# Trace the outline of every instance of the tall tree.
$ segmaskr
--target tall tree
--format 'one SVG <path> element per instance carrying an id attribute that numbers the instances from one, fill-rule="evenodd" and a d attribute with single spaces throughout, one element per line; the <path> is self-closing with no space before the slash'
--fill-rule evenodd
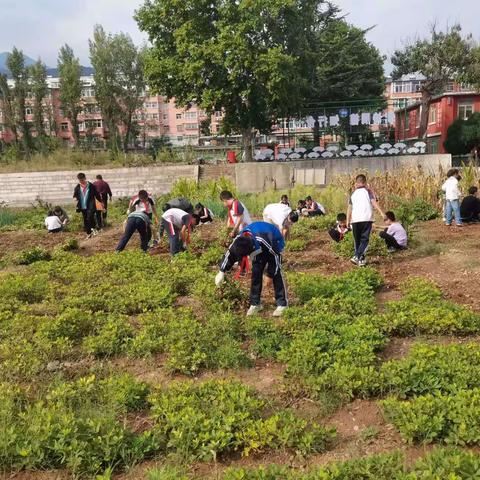
<path id="1" fill-rule="evenodd" d="M 45 116 L 44 101 L 48 94 L 47 76 L 46 67 L 39 58 L 39 60 L 27 70 L 30 78 L 30 84 L 29 89 L 32 94 L 34 103 L 33 106 L 34 122 L 34 127 L 36 131 L 40 147 L 41 147 L 45 137 L 45 133 L 44 116 Z"/>
<path id="2" fill-rule="evenodd" d="M 81 102 L 82 94 L 81 67 L 79 60 L 74 54 L 73 49 L 66 43 L 60 50 L 58 60 L 58 66 L 60 82 L 60 100 L 63 112 L 69 120 L 71 124 L 75 145 L 78 145 L 79 139 L 79 133 L 78 116 L 81 110 L 82 106 Z"/>
<path id="3" fill-rule="evenodd" d="M 0 100 L 2 105 L 2 109 L 4 124 L 5 128 L 11 131 L 13 135 L 14 143 L 17 144 L 18 142 L 18 135 L 15 117 L 15 108 L 13 95 L 10 87 L 8 84 L 8 80 L 6 75 L 0 74 Z"/>
<path id="4" fill-rule="evenodd" d="M 179 105 L 186 106 L 193 101 L 206 111 L 223 110 L 224 114 L 223 129 L 225 133 L 234 132 L 242 134 L 246 160 L 251 160 L 252 132 L 268 133 L 277 117 L 300 111 L 305 84 L 303 73 L 305 66 L 303 59 L 308 37 L 322 26 L 337 11 L 325 0 L 268 0 L 233 1 L 227 0 L 146 0 L 144 5 L 136 12 L 136 19 L 141 29 L 148 33 L 152 45 L 146 56 L 146 73 L 148 82 L 152 89 L 170 99 L 174 97 Z"/>
<path id="5" fill-rule="evenodd" d="M 93 39 L 89 41 L 91 63 L 95 70 L 94 76 L 95 80 L 95 95 L 108 128 L 110 149 L 116 150 L 121 146 L 125 151 L 134 139 L 136 128 L 133 121 L 133 115 L 143 102 L 145 87 L 142 58 L 142 53 L 134 44 L 130 37 L 123 33 L 112 35 L 105 32 L 102 26 L 95 25 Z"/>
<path id="6" fill-rule="evenodd" d="M 308 72 L 306 76 L 308 83 L 306 98 L 308 102 L 314 100 L 316 104 L 323 102 L 355 102 L 359 106 L 370 106 L 372 101 L 380 103 L 384 93 L 385 83 L 383 64 L 385 59 L 376 47 L 366 40 L 367 30 L 360 29 L 349 24 L 344 19 L 333 19 L 322 29 L 312 36 L 308 52 L 306 56 Z M 306 103 L 306 111 L 312 112 L 315 119 L 314 138 L 316 145 L 319 141 L 319 126 L 318 117 L 322 112 Z"/>
<path id="7" fill-rule="evenodd" d="M 429 38 L 419 39 L 408 45 L 402 50 L 395 51 L 391 60 L 394 66 L 393 78 L 397 79 L 405 74 L 417 72 L 423 74 L 426 78 L 421 87 L 421 112 L 419 138 L 426 139 L 430 104 L 432 96 L 444 92 L 448 81 L 461 81 L 471 69 L 473 58 L 472 54 L 473 44 L 471 35 L 463 36 L 461 26 L 455 25 L 443 32 L 439 31 L 433 26 Z"/>
<path id="8" fill-rule="evenodd" d="M 11 54 L 8 55 L 6 64 L 11 73 L 14 84 L 12 91 L 14 100 L 16 124 L 22 135 L 22 143 L 25 155 L 29 155 L 32 149 L 32 143 L 29 123 L 27 122 L 25 109 L 26 105 L 26 99 L 28 91 L 28 75 L 23 52 L 14 47 Z"/>

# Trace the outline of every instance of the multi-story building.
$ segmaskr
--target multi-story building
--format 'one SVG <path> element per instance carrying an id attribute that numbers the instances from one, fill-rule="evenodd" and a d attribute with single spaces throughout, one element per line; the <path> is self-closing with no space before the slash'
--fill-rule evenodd
<path id="1" fill-rule="evenodd" d="M 384 94 L 387 101 L 387 111 L 392 112 L 398 109 L 406 107 L 418 101 L 421 97 L 421 90 L 422 84 L 425 80 L 425 78 L 422 74 L 416 73 L 405 75 L 398 79 L 393 81 L 391 77 L 387 77 L 386 83 L 385 94 Z"/>
<path id="2" fill-rule="evenodd" d="M 447 85 L 446 92 L 433 98 L 429 106 L 429 114 L 426 138 L 427 148 L 428 153 L 445 153 L 444 143 L 447 137 L 447 130 L 456 118 L 467 119 L 473 112 L 480 112 L 480 94 L 467 85 L 458 84 L 451 82 Z M 405 108 L 396 110 L 396 139 L 407 144 L 413 144 L 419 140 L 421 111 L 422 106 L 420 101 L 410 105 Z"/>

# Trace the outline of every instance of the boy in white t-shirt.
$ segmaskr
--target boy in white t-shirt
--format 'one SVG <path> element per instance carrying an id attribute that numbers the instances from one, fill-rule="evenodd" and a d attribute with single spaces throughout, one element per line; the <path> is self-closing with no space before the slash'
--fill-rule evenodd
<path id="1" fill-rule="evenodd" d="M 169 237 L 170 253 L 173 256 L 182 251 L 186 250 L 189 240 L 190 234 L 193 228 L 199 224 L 200 217 L 196 214 L 190 214 L 178 208 L 169 208 L 162 216 L 162 227 L 167 233 Z"/>
<path id="2" fill-rule="evenodd" d="M 62 231 L 63 227 L 62 223 L 59 218 L 53 211 L 49 211 L 47 216 L 45 219 L 45 225 L 49 233 L 57 233 Z"/>
<path id="3" fill-rule="evenodd" d="M 350 261 L 359 266 L 366 266 L 365 253 L 368 247 L 371 232 L 374 218 L 374 213 L 373 208 L 377 209 L 383 219 L 385 216 L 378 204 L 372 191 L 367 188 L 367 180 L 365 175 L 361 174 L 355 178 L 355 189 L 350 198 L 347 215 L 347 226 L 351 227 L 354 239 L 355 252 Z"/>
<path id="4" fill-rule="evenodd" d="M 229 235 L 233 238 L 237 236 L 239 232 L 252 223 L 250 215 L 247 209 L 243 203 L 237 199 L 234 198 L 233 194 L 229 191 L 222 191 L 220 194 L 220 199 L 228 209 L 227 226 L 233 229 Z"/>
<path id="5" fill-rule="evenodd" d="M 275 225 L 280 231 L 285 239 L 289 236 L 290 228 L 292 224 L 298 222 L 299 217 L 297 212 L 292 211 L 292 209 L 288 205 L 281 203 L 273 203 L 275 204 L 270 204 L 265 207 L 263 213 L 263 221 Z"/>
<path id="6" fill-rule="evenodd" d="M 442 186 L 442 189 L 445 194 L 445 214 L 446 226 L 451 226 L 452 221 L 452 217 L 455 217 L 456 226 L 461 227 L 463 226 L 460 209 L 460 199 L 461 193 L 459 187 L 459 169 L 450 169 L 447 173 L 447 179 Z"/>

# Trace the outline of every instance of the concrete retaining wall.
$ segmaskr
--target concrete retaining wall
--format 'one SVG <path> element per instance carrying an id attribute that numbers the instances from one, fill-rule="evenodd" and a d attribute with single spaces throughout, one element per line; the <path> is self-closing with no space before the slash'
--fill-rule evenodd
<path id="1" fill-rule="evenodd" d="M 77 182 L 76 177 L 77 172 L 69 171 L 59 171 L 55 172 L 36 172 L 0 174 L 0 201 L 17 206 L 27 206 L 33 203 L 38 199 L 52 203 L 67 204 L 72 202 L 73 190 Z M 110 184 L 114 197 L 118 198 L 135 195 L 141 188 L 157 194 L 165 194 L 169 192 L 174 182 L 179 178 L 198 179 L 198 166 L 165 166 L 163 167 L 147 167 L 93 170 L 86 170 L 85 173 L 90 181 L 94 181 L 97 174 L 102 174 L 105 180 Z"/>
<path id="2" fill-rule="evenodd" d="M 448 169 L 451 165 L 451 155 L 422 155 L 422 156 L 342 158 L 311 160 L 283 163 L 255 163 L 230 165 L 174 166 L 104 169 L 85 172 L 90 180 L 94 180 L 96 174 L 101 173 L 110 185 L 115 198 L 131 196 L 143 188 L 157 195 L 168 193 L 176 180 L 184 178 L 200 181 L 215 179 L 225 176 L 235 181 L 238 191 L 245 193 L 255 193 L 273 188 L 286 189 L 296 184 L 313 185 L 325 185 L 332 181 L 335 175 L 355 172 L 361 170 L 373 173 L 377 171 L 392 171 L 407 166 L 422 166 L 425 170 L 434 172 L 439 168 Z M 0 202 L 18 206 L 27 206 L 39 199 L 53 203 L 67 204 L 72 202 L 73 189 L 76 183 L 76 171 L 60 171 L 58 172 L 43 172 L 0 174 Z"/>

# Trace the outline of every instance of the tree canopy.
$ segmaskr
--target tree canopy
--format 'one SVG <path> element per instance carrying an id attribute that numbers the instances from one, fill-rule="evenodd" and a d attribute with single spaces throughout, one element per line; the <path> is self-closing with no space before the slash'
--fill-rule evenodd
<path id="1" fill-rule="evenodd" d="M 480 113 L 477 112 L 472 114 L 468 119 L 464 120 L 459 118 L 452 123 L 447 132 L 447 138 L 444 144 L 444 146 L 448 153 L 455 155 L 462 155 L 470 153 L 475 148 L 480 148 Z"/>
<path id="2" fill-rule="evenodd" d="M 223 130 L 227 133 L 233 132 L 242 133 L 248 160 L 251 153 L 252 129 L 268 133 L 275 119 L 291 112 L 300 112 L 308 80 L 305 74 L 308 70 L 306 53 L 311 51 L 311 41 L 314 35 L 326 26 L 326 22 L 335 16 L 336 9 L 324 0 L 254 0 L 233 2 L 228 0 L 187 0 L 180 2 L 173 0 L 148 0 L 136 13 L 136 19 L 141 29 L 148 33 L 152 45 L 147 52 L 145 69 L 148 82 L 153 90 L 170 98 L 175 98 L 178 105 L 187 106 L 193 101 L 207 111 L 224 110 Z"/>
<path id="3" fill-rule="evenodd" d="M 460 81 L 471 71 L 474 60 L 472 53 L 474 45 L 471 35 L 464 36 L 460 25 L 455 25 L 443 32 L 437 30 L 435 26 L 431 29 L 430 38 L 418 39 L 401 50 L 395 51 L 391 60 L 394 66 L 393 78 L 398 79 L 403 75 L 416 72 L 424 75 L 425 79 L 421 87 L 422 97 L 421 119 L 419 138 L 426 138 L 430 102 L 433 96 L 444 92 L 448 82 L 453 80 Z"/>

